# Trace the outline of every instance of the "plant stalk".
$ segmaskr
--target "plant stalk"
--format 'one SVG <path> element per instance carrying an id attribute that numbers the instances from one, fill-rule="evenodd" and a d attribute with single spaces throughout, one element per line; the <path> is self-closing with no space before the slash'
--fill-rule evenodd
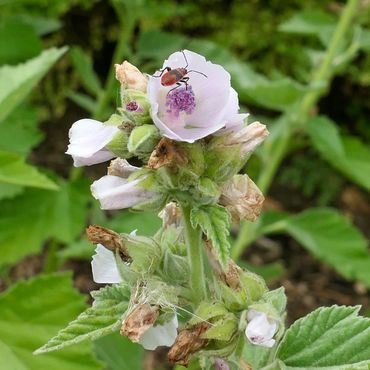
<path id="1" fill-rule="evenodd" d="M 305 124 L 312 108 L 317 102 L 323 93 L 323 91 L 318 89 L 310 89 L 303 97 L 297 109 L 297 114 L 292 116 L 289 112 L 282 118 L 290 121 L 287 127 L 287 132 L 277 140 L 279 140 L 269 161 L 263 169 L 258 179 L 257 184 L 263 193 L 267 194 L 273 180 L 278 170 L 288 151 L 293 134 L 298 124 Z M 349 0 L 342 12 L 337 26 L 335 30 L 324 58 L 319 66 L 313 71 L 311 85 L 314 86 L 320 83 L 323 83 L 328 86 L 332 77 L 332 65 L 341 41 L 350 27 L 358 6 L 360 0 Z M 236 261 L 241 256 L 243 252 L 256 237 L 256 228 L 251 222 L 243 221 L 237 240 L 233 245 L 232 256 Z"/>
<path id="2" fill-rule="evenodd" d="M 193 228 L 190 219 L 190 214 L 191 210 L 189 206 L 181 206 L 183 216 L 185 231 L 185 237 L 187 249 L 188 258 L 190 270 L 190 283 L 193 294 L 193 302 L 196 307 L 206 296 L 206 284 L 205 279 L 203 259 L 202 240 L 202 233 L 200 227 Z"/>

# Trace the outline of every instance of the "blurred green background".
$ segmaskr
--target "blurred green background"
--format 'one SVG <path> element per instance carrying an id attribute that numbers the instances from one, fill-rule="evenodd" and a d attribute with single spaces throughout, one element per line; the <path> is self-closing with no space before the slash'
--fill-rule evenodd
<path id="1" fill-rule="evenodd" d="M 137 228 L 140 234 L 151 235 L 161 226 L 157 215 L 125 212 L 103 213 L 90 194 L 89 184 L 105 173 L 106 164 L 83 169 L 73 169 L 71 158 L 64 154 L 68 143 L 68 131 L 73 122 L 84 117 L 106 120 L 114 111 L 118 102 L 119 86 L 114 77 L 113 65 L 126 59 L 151 75 L 172 52 L 185 48 L 201 53 L 213 62 L 221 64 L 231 73 L 233 85 L 239 93 L 241 109 L 267 125 L 272 134 L 263 146 L 249 161 L 245 170 L 259 185 L 266 195 L 265 212 L 256 224 L 235 225 L 232 232 L 233 256 L 242 265 L 263 275 L 271 287 L 284 285 L 289 298 L 289 321 L 299 318 L 321 304 L 362 304 L 365 312 L 370 307 L 370 257 L 368 248 L 370 233 L 370 29 L 370 1 L 288 0 L 215 1 L 135 0 L 92 1 L 88 0 L 0 0 L 0 292 L 0 370 L 103 369 L 118 370 L 140 368 L 151 369 L 167 369 L 162 352 L 144 355 L 140 348 L 115 335 L 101 339 L 91 347 L 81 346 L 57 353 L 35 357 L 31 353 L 82 310 L 87 299 L 86 293 L 99 286 L 92 282 L 89 263 L 94 249 L 84 238 L 84 228 L 92 223 L 108 226 L 116 231 L 127 232 Z"/>

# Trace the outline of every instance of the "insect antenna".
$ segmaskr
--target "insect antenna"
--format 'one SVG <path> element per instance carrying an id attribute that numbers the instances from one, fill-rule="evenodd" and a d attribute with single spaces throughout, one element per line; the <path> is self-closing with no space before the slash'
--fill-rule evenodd
<path id="1" fill-rule="evenodd" d="M 191 70 L 186 73 L 188 73 L 192 72 L 200 74 L 207 78 L 208 76 L 205 74 L 201 72 L 195 70 Z"/>
<path id="2" fill-rule="evenodd" d="M 186 62 L 186 66 L 184 68 L 186 69 L 187 68 L 189 64 L 185 54 L 184 50 L 181 50 L 182 53 Z"/>

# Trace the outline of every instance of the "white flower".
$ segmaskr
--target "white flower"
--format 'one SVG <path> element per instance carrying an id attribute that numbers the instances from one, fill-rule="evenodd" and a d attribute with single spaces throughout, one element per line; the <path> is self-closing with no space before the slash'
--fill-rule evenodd
<path id="1" fill-rule="evenodd" d="M 178 319 L 175 314 L 171 320 L 162 325 L 153 326 L 144 332 L 142 336 L 140 337 L 139 342 L 145 349 L 150 350 L 154 350 L 160 346 L 165 346 L 169 347 L 173 345 L 177 336 Z"/>
<path id="2" fill-rule="evenodd" d="M 124 178 L 117 176 L 107 175 L 94 182 L 91 186 L 92 195 L 100 202 L 101 209 L 106 210 L 111 210 L 128 208 L 132 207 L 152 198 L 154 193 L 143 188 L 139 184 L 144 178 L 142 177 L 136 180 L 130 181 L 126 178 Z"/>
<path id="3" fill-rule="evenodd" d="M 256 311 L 252 309 L 248 311 L 247 317 L 249 322 L 246 328 L 245 333 L 248 339 L 252 344 L 256 345 L 270 348 L 274 346 L 275 342 L 273 338 L 277 330 L 277 324 L 275 320 L 269 319 L 265 313 Z"/>
<path id="4" fill-rule="evenodd" d="M 65 154 L 69 154 L 74 158 L 74 167 L 87 166 L 107 161 L 115 156 L 112 152 L 107 149 L 106 146 L 113 138 L 115 134 L 119 131 L 118 127 L 111 125 L 106 125 L 98 121 L 90 119 L 81 119 L 73 124 L 69 131 L 69 135 L 70 143 Z"/>
<path id="5" fill-rule="evenodd" d="M 94 282 L 99 283 L 103 283 L 107 284 L 118 283 L 122 282 L 122 278 L 119 271 L 114 254 L 113 252 L 107 249 L 102 245 L 98 244 L 95 250 L 95 255 L 94 255 L 91 263 L 92 269 L 93 278 Z"/>
<path id="6" fill-rule="evenodd" d="M 159 78 L 160 71 L 149 78 L 148 93 L 151 106 L 151 116 L 155 124 L 164 136 L 177 141 L 193 142 L 216 132 L 225 127 L 230 128 L 240 126 L 247 115 L 238 113 L 239 106 L 237 93 L 231 87 L 229 73 L 221 66 L 207 61 L 203 56 L 187 50 L 181 52 L 175 52 L 163 63 L 163 69 L 169 67 L 174 70 L 178 68 L 186 68 L 188 81 L 179 85 L 166 83 L 164 76 L 168 76 L 165 71 Z"/>

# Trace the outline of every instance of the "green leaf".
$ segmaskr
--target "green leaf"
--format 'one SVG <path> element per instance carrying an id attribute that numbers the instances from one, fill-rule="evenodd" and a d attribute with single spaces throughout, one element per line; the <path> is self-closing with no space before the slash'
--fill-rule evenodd
<path id="1" fill-rule="evenodd" d="M 334 209 L 322 208 L 317 208 L 308 210 L 298 215 L 284 221 L 283 230 L 298 240 L 301 244 L 322 261 L 327 262 L 346 278 L 351 279 L 360 280 L 370 288 L 370 255 L 367 248 L 367 241 L 363 235 L 353 225 Z"/>
<path id="2" fill-rule="evenodd" d="M 77 370 L 97 370 L 102 368 L 94 359 L 89 345 L 79 345 L 74 348 L 56 353 L 43 356 L 35 356 L 31 353 L 65 325 L 85 308 L 84 299 L 72 286 L 70 274 L 57 274 L 48 276 L 42 276 L 26 281 L 19 282 L 0 295 L 0 309 L 1 313 L 0 322 L 0 368 L 12 370 L 41 370 L 45 369 L 62 370 L 70 369 Z"/>
<path id="3" fill-rule="evenodd" d="M 290 33 L 300 34 L 307 35 L 312 35 L 318 37 L 323 43 L 326 46 L 330 37 L 329 37 L 333 32 L 335 28 L 336 24 L 335 18 L 331 15 L 318 9 L 313 10 L 307 10 L 300 12 L 296 14 L 291 18 L 283 23 L 279 27 L 279 31 Z"/>
<path id="4" fill-rule="evenodd" d="M 68 324 L 66 328 L 62 329 L 59 333 L 40 348 L 34 354 L 39 354 L 59 350 L 68 346 L 76 344 L 86 340 L 94 340 L 118 330 L 122 323 L 122 317 L 127 310 L 130 298 L 130 289 L 126 286 L 116 284 L 114 285 L 105 287 L 91 293 L 95 301 L 93 306 L 87 309 L 77 317 L 77 319 Z"/>
<path id="5" fill-rule="evenodd" d="M 19 186 L 43 188 L 44 189 L 57 190 L 58 186 L 52 181 L 47 177 L 38 171 L 37 168 L 25 163 L 25 159 L 21 156 L 17 154 L 8 152 L 0 151 L 0 184 L 10 184 Z"/>
<path id="6" fill-rule="evenodd" d="M 305 317 L 295 322 L 287 331 L 277 351 L 277 358 L 283 361 L 288 368 L 292 367 L 296 369 L 324 369 L 328 368 L 335 369 L 368 369 L 370 362 L 370 319 L 358 316 L 359 307 L 332 306 L 319 308 Z"/>
<path id="7" fill-rule="evenodd" d="M 22 104 L 18 109 L 12 112 L 4 121 L 0 122 L 0 128 L 1 132 L 0 141 L 0 150 L 18 153 L 18 154 L 27 155 L 43 138 L 45 135 L 38 130 L 38 117 L 37 110 L 33 107 L 27 104 Z"/>
<path id="8" fill-rule="evenodd" d="M 16 107 L 21 103 L 31 90 L 41 79 L 58 59 L 66 52 L 67 48 L 64 47 L 59 49 L 53 48 L 44 51 L 38 56 L 22 64 L 15 66 L 6 66 L 0 67 L 0 121 L 4 120 L 12 111 Z"/>
<path id="9" fill-rule="evenodd" d="M 17 21 L 17 22 L 21 22 L 28 25 L 32 27 L 38 36 L 43 36 L 58 30 L 62 27 L 62 22 L 55 18 L 45 17 L 34 15 L 24 14 L 15 15 L 15 16 L 11 18 Z"/>
<path id="10" fill-rule="evenodd" d="M 221 264 L 224 269 L 228 267 L 230 245 L 228 238 L 231 220 L 229 212 L 224 207 L 217 205 L 212 205 L 208 206 L 204 206 L 199 208 L 193 208 L 191 212 L 191 223 L 194 228 L 200 226 L 202 230 L 212 242 L 214 249 Z"/>
<path id="11" fill-rule="evenodd" d="M 71 100 L 79 106 L 86 110 L 88 112 L 92 112 L 94 111 L 96 107 L 96 103 L 94 99 L 93 100 L 90 96 L 80 93 L 75 92 L 71 92 L 67 95 Z"/>
<path id="12" fill-rule="evenodd" d="M 102 87 L 99 79 L 93 68 L 92 58 L 84 52 L 80 47 L 73 47 L 70 52 L 71 61 L 75 68 L 77 72 L 82 84 L 86 90 L 88 92 L 95 96 L 99 95 L 102 89 Z"/>
<path id="13" fill-rule="evenodd" d="M 323 158 L 329 162 L 334 167 L 357 184 L 370 191 L 370 148 L 360 141 L 358 138 L 346 135 L 340 135 L 337 127 L 334 122 L 325 117 L 317 117 L 308 121 L 307 130 L 314 146 L 319 152 Z"/>
<path id="14" fill-rule="evenodd" d="M 18 195 L 19 195 L 23 192 L 24 188 L 20 186 L 18 186 L 11 184 L 0 184 L 0 200 L 4 199 L 13 198 Z"/>
<path id="15" fill-rule="evenodd" d="M 6 19 L 1 22 L 0 27 L 0 65 L 5 64 L 15 64 L 21 62 L 23 62 L 28 59 L 34 57 L 40 53 L 42 49 L 42 43 L 32 27 L 18 20 Z"/>
<path id="16" fill-rule="evenodd" d="M 146 213 L 137 213 L 130 211 L 125 211 L 118 214 L 113 218 L 103 225 L 121 233 L 129 233 L 132 231 L 137 229 L 138 235 L 145 236 L 151 236 L 155 234 L 161 226 L 162 221 L 161 220 L 156 213 L 144 212 Z"/>
<path id="17" fill-rule="evenodd" d="M 62 182 L 59 191 L 49 191 L 34 189 L 26 189 L 23 194 L 13 199 L 0 202 L 0 244 L 1 256 L 0 265 L 12 263 L 27 255 L 41 251 L 43 242 L 50 238 L 54 238 L 61 242 L 70 243 L 81 233 L 86 222 L 87 208 L 90 198 L 88 187 L 90 183 L 86 180 L 80 180 L 67 183 Z"/>
<path id="18" fill-rule="evenodd" d="M 131 342 L 128 338 L 124 337 L 117 333 L 114 333 L 106 336 L 94 341 L 94 351 L 97 355 L 97 357 L 107 365 L 107 370 L 123 370 L 142 369 L 144 358 L 144 349 L 138 344 Z"/>

